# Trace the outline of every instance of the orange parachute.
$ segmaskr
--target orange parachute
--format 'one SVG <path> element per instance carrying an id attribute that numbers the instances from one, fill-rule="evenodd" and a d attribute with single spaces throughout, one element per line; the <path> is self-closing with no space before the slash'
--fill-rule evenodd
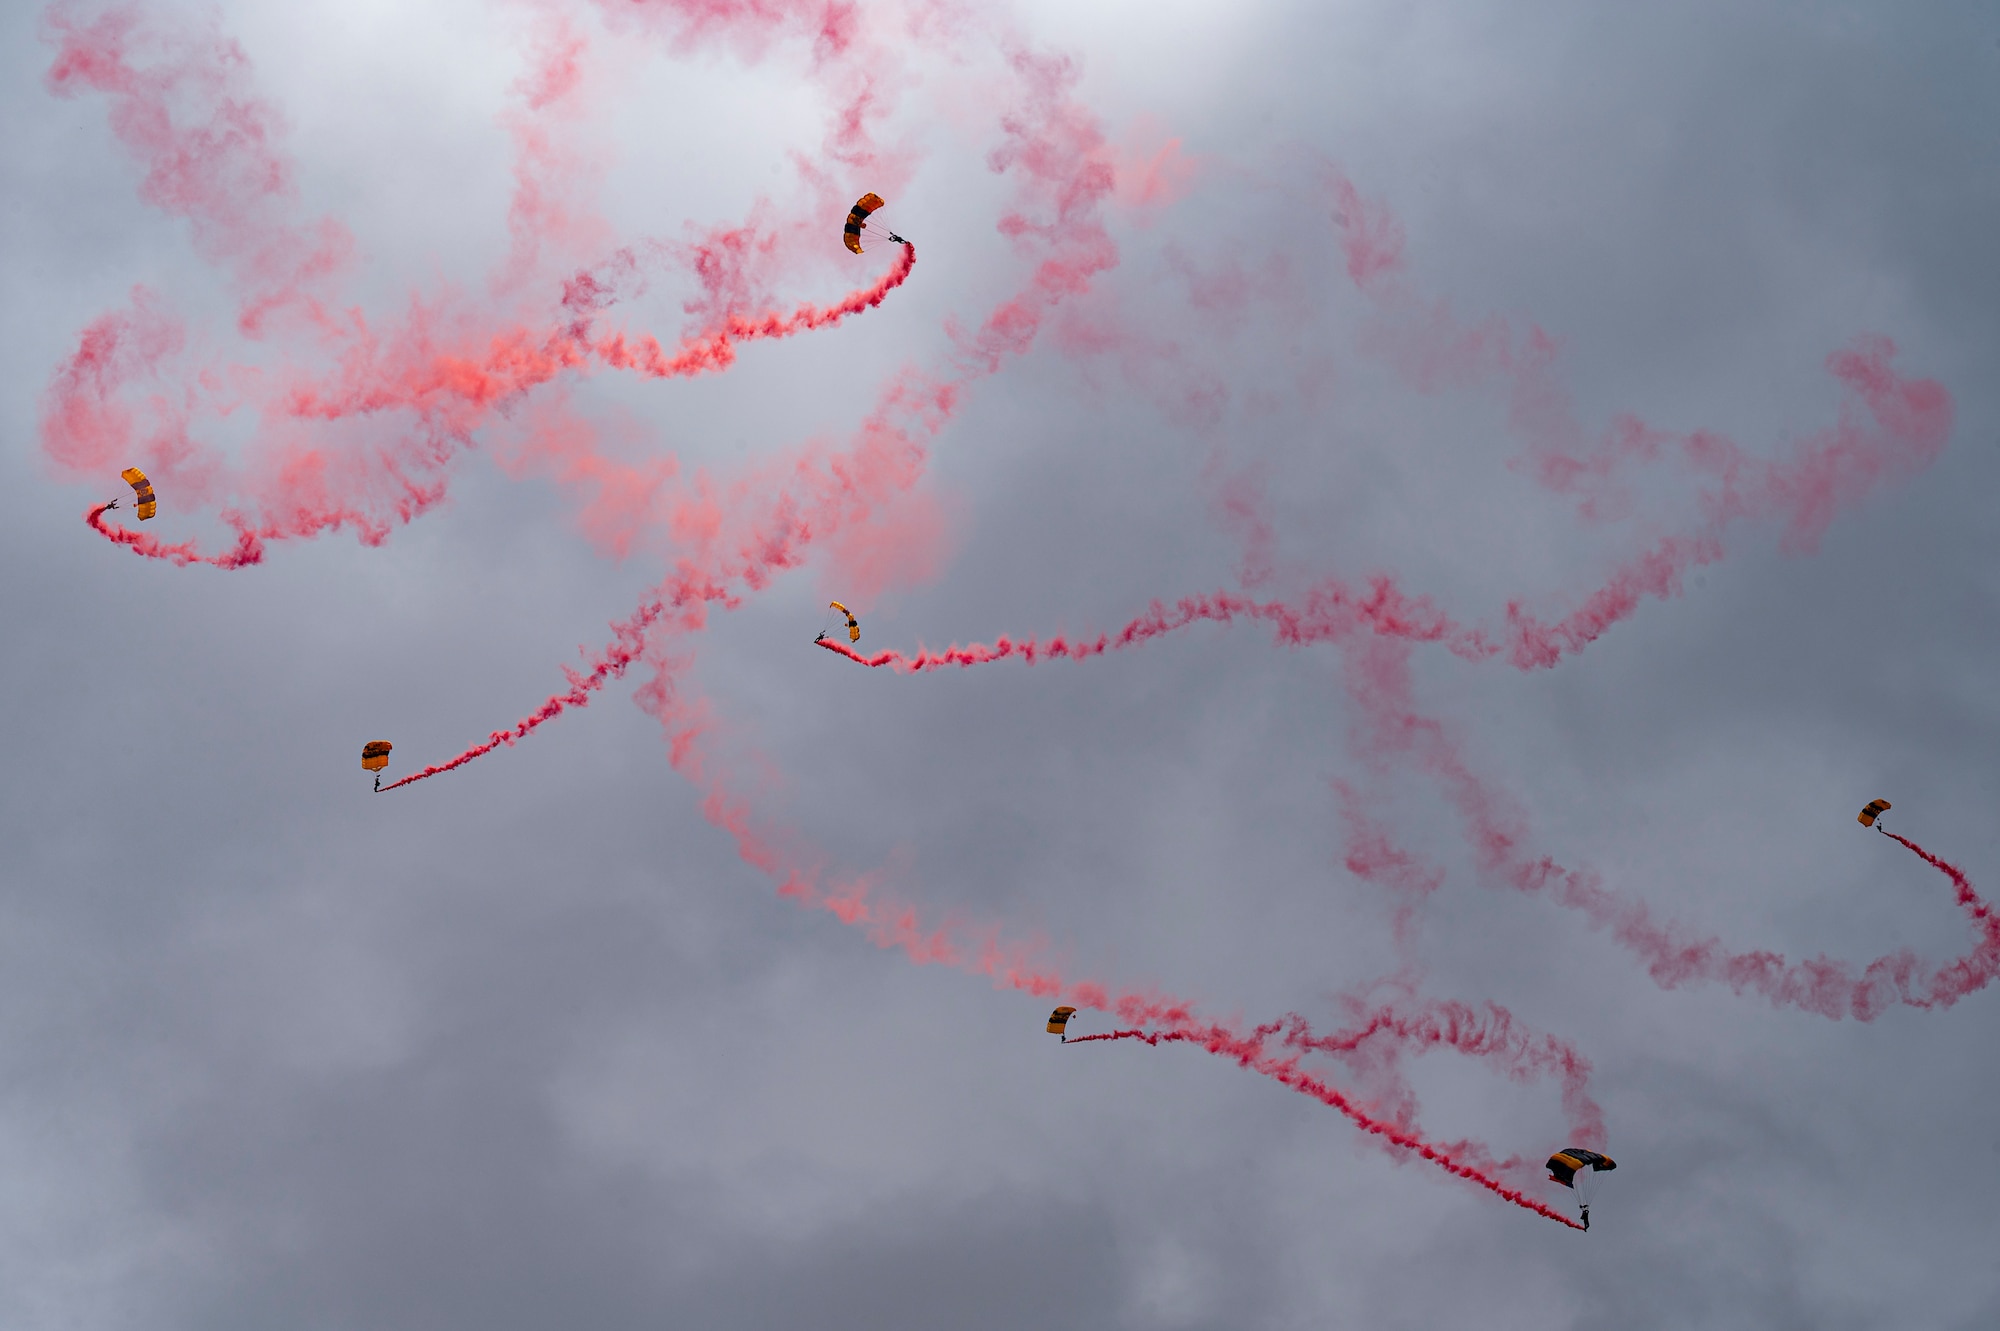
<path id="1" fill-rule="evenodd" d="M 858 621 L 848 607 L 837 601 L 832 601 L 823 627 L 816 638 L 815 642 L 823 640 L 831 633 L 836 632 L 840 626 L 840 621 L 844 616 L 849 642 L 858 642 L 860 635 Z"/>
<path id="2" fill-rule="evenodd" d="M 903 238 L 879 224 L 869 222 L 870 215 L 885 206 L 885 201 L 877 194 L 870 192 L 863 195 L 854 205 L 849 214 L 844 227 L 844 244 L 855 254 L 863 253 L 861 239 L 864 231 L 872 237 L 879 237 L 894 243 L 909 244 Z"/>
<path id="3" fill-rule="evenodd" d="M 137 467 L 123 469 L 121 476 L 135 491 L 137 517 L 141 522 L 155 517 L 157 509 L 156 495 L 145 473 Z"/>
<path id="4" fill-rule="evenodd" d="M 380 773 L 388 764 L 393 745 L 388 741 L 369 741 L 364 744 L 362 752 L 362 768 L 376 773 L 376 789 L 380 789 Z"/>

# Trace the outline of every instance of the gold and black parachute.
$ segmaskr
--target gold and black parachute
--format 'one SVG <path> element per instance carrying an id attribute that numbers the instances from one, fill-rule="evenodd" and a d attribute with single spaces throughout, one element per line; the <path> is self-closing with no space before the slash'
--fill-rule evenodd
<path id="1" fill-rule="evenodd" d="M 1066 1040 L 1066 1025 L 1070 1018 L 1075 1015 L 1077 1009 L 1071 1006 L 1065 1005 L 1054 1009 L 1047 1023 L 1047 1032 L 1058 1034 Z"/>
<path id="2" fill-rule="evenodd" d="M 1574 1188 L 1576 1175 L 1587 1168 L 1593 1172 L 1611 1171 L 1617 1167 L 1614 1160 L 1595 1152 L 1578 1147 L 1567 1147 L 1548 1159 L 1547 1164 L 1552 1180 L 1564 1186 Z"/>
<path id="3" fill-rule="evenodd" d="M 1860 812 L 1857 819 L 1860 824 L 1866 827 L 1873 827 L 1882 814 L 1892 807 L 1888 800 L 1877 799 L 1868 803 Z"/>
<path id="4" fill-rule="evenodd" d="M 853 205 L 844 227 L 844 243 L 853 253 L 863 254 L 862 237 L 864 231 L 871 236 L 880 236 L 894 243 L 908 244 L 903 238 L 877 224 L 870 224 L 869 219 L 871 214 L 885 206 L 885 201 L 877 194 L 870 192 L 865 194 Z"/>
<path id="5" fill-rule="evenodd" d="M 860 635 L 858 621 L 848 607 L 837 601 L 831 601 L 825 624 L 815 641 L 823 640 L 829 633 L 837 631 L 844 617 L 849 643 L 858 642 Z"/>
<path id="6" fill-rule="evenodd" d="M 121 476 L 135 491 L 137 517 L 142 521 L 149 520 L 155 516 L 157 509 L 156 495 L 145 473 L 137 467 L 123 469 Z"/>
<path id="7" fill-rule="evenodd" d="M 364 770 L 376 773 L 375 788 L 380 789 L 381 771 L 386 768 L 393 746 L 391 742 L 383 740 L 365 742 L 362 751 L 362 766 Z"/>

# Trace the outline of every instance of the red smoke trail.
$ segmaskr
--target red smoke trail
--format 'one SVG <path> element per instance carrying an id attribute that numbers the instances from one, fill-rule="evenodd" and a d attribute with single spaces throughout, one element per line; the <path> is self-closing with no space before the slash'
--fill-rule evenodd
<path id="1" fill-rule="evenodd" d="M 992 645 L 978 643 L 908 656 L 893 649 L 867 656 L 829 638 L 818 645 L 863 665 L 912 674 L 954 666 L 964 668 L 1016 657 L 1031 665 L 1043 659 L 1086 660 L 1139 645 L 1202 622 L 1229 624 L 1244 619 L 1271 624 L 1277 641 L 1290 647 L 1340 640 L 1362 629 L 1391 637 L 1442 642 L 1455 654 L 1477 660 L 1496 654 L 1499 649 L 1482 631 L 1462 628 L 1423 598 L 1408 598 L 1390 578 L 1378 576 L 1362 592 L 1337 579 L 1325 579 L 1296 604 L 1257 600 L 1228 592 L 1184 597 L 1170 605 L 1159 600 L 1116 632 L 1075 639 L 1059 636 L 1048 639 L 999 637 Z"/>
<path id="2" fill-rule="evenodd" d="M 1478 869 L 1487 877 L 1529 894 L 1540 893 L 1577 912 L 1643 961 L 1653 979 L 1665 989 L 1701 980 L 1725 983 L 1738 993 L 1759 993 L 1778 1007 L 1795 1007 L 1834 1019 L 1872 1020 L 1893 1002 L 1919 1008 L 1947 1007 L 2000 976 L 2000 922 L 1960 870 L 1901 837 L 1894 837 L 1948 876 L 1979 938 L 1969 953 L 1947 964 L 1929 969 L 1908 949 L 1875 958 L 1857 976 L 1847 963 L 1822 956 L 1795 963 L 1772 951 L 1735 952 L 1716 937 L 1699 937 L 1657 920 L 1645 903 L 1627 900 L 1608 890 L 1595 870 L 1570 868 L 1528 849 L 1527 811 L 1479 778 L 1462 754 L 1459 743 L 1439 720 L 1422 714 L 1415 706 L 1408 645 L 1376 639 L 1349 645 L 1344 677 L 1358 717 L 1357 748 L 1378 762 L 1401 758 L 1434 779 L 1465 823 Z"/>
<path id="3" fill-rule="evenodd" d="M 245 567 L 262 562 L 264 551 L 261 543 L 253 533 L 239 531 L 238 545 L 233 551 L 219 555 L 201 555 L 192 541 L 176 544 L 167 544 L 136 530 L 106 523 L 102 520 L 110 505 L 106 503 L 93 506 L 85 512 L 84 519 L 91 528 L 114 543 L 126 546 L 143 557 L 166 560 L 180 566 L 196 563 L 204 563 L 227 569 Z"/>
<path id="4" fill-rule="evenodd" d="M 608 336 L 592 344 L 592 352 L 613 368 L 632 369 L 653 378 L 685 376 L 726 369 L 735 362 L 737 342 L 788 337 L 801 332 L 834 326 L 847 317 L 879 306 L 889 292 L 905 283 L 915 263 L 915 245 L 904 242 L 893 266 L 872 286 L 854 291 L 828 307 L 802 304 L 789 314 L 773 312 L 756 315 L 730 314 L 720 330 L 687 338 L 670 358 L 650 334 L 632 345 L 622 333 Z"/>
<path id="5" fill-rule="evenodd" d="M 590 668 L 583 673 L 564 666 L 571 688 L 552 696 L 509 729 L 491 732 L 489 738 L 443 763 L 433 764 L 380 788 L 384 793 L 455 769 L 502 746 L 510 746 L 565 711 L 587 706 L 593 693 L 600 691 L 609 680 L 622 677 L 628 667 L 644 653 L 648 631 L 671 612 L 709 601 L 733 602 L 733 597 L 717 586 L 695 587 L 684 585 L 675 588 L 671 595 L 646 601 L 630 618 L 613 624 L 613 641 L 590 659 Z"/>
<path id="6" fill-rule="evenodd" d="M 1373 1007 L 1354 1002 L 1355 1023 L 1329 1034 L 1316 1034 L 1302 1016 L 1291 1014 L 1259 1028 L 1261 1039 L 1279 1035 L 1283 1048 L 1333 1057 L 1359 1073 L 1378 1072 L 1405 1054 L 1443 1048 L 1483 1062 L 1510 1080 L 1524 1083 L 1552 1076 L 1559 1080 L 1567 1121 L 1565 1139 L 1592 1148 L 1604 1144 L 1606 1133 L 1602 1110 L 1588 1091 L 1590 1064 L 1571 1044 L 1556 1037 L 1532 1033 L 1504 1007 L 1488 1002 L 1483 1009 L 1458 1001 L 1428 1001 L 1406 1010 L 1392 1003 Z M 1070 1037 L 1068 1044 L 1092 1039 L 1135 1038 L 1132 1032 Z M 1412 1103 L 1397 1119 L 1415 1111 Z M 1184 1034 L 1171 1037 L 1176 1040 L 1195 1038 Z"/>
<path id="7" fill-rule="evenodd" d="M 866 656 L 832 640 L 820 644 L 861 664 L 906 673 L 980 665 L 1011 658 L 1083 660 L 1137 645 L 1201 622 L 1229 624 L 1241 619 L 1270 623 L 1279 642 L 1291 646 L 1340 641 L 1358 631 L 1414 642 L 1437 642 L 1460 658 L 1475 662 L 1502 654 L 1520 670 L 1554 667 L 1632 615 L 1645 598 L 1665 600 L 1680 593 L 1686 572 L 1724 557 L 1723 532 L 1737 521 L 1778 519 L 1787 549 L 1809 549 L 1842 505 L 1854 503 L 1885 476 L 1923 467 L 1938 455 L 1950 433 L 1953 411 L 1950 396 L 1936 380 L 1904 378 L 1889 364 L 1896 349 L 1885 339 L 1866 339 L 1828 358 L 1829 369 L 1847 391 L 1836 426 L 1796 443 L 1789 458 L 1774 463 L 1755 460 L 1721 437 L 1699 431 L 1682 442 L 1692 461 L 1720 482 L 1699 496 L 1706 520 L 1685 534 L 1662 538 L 1650 549 L 1624 562 L 1570 614 L 1546 621 L 1514 599 L 1506 607 L 1504 629 L 1462 626 L 1424 596 L 1409 596 L 1388 576 L 1375 576 L 1362 591 L 1337 578 L 1325 578 L 1295 603 L 1262 601 L 1226 592 L 1182 598 L 1170 606 L 1158 601 L 1115 633 L 1072 639 L 1005 638 L 908 656 L 894 649 Z"/>
<path id="8" fill-rule="evenodd" d="M 425 416 L 453 411 L 456 402 L 478 413 L 522 396 L 567 372 L 584 370 L 593 356 L 614 368 L 634 370 L 653 378 L 686 377 L 724 370 L 735 362 L 737 342 L 781 338 L 838 324 L 846 317 L 879 306 L 888 293 L 905 283 L 915 263 L 914 246 L 905 243 L 892 267 L 871 286 L 853 291 L 827 307 L 804 303 L 789 313 L 731 314 L 719 330 L 687 336 L 670 356 L 651 334 L 632 340 L 621 332 L 592 339 L 588 312 L 544 334 L 513 327 L 494 334 L 483 352 L 434 351 L 414 360 L 399 348 L 387 366 L 352 357 L 342 371 L 342 384 L 330 391 L 302 383 L 289 388 L 282 403 L 288 415 L 329 420 L 404 408 Z M 608 289 L 584 272 L 565 285 L 563 303 L 573 311 L 589 311 L 608 303 Z"/>
<path id="9" fill-rule="evenodd" d="M 1369 1114 L 1342 1091 L 1300 1068 L 1298 1056 L 1287 1057 L 1267 1052 L 1265 1042 L 1292 1023 L 1303 1026 L 1303 1020 L 1294 1016 L 1282 1022 L 1259 1026 L 1246 1036 L 1223 1024 L 1153 1031 L 1133 1029 L 1071 1038 L 1069 1044 L 1103 1040 L 1137 1040 L 1156 1046 L 1162 1043 L 1190 1043 L 1255 1071 L 1335 1109 L 1362 1130 L 1422 1158 L 1456 1176 L 1479 1185 L 1515 1205 L 1579 1231 L 1583 1225 L 1495 1177 L 1501 1167 L 1487 1158 L 1472 1159 L 1470 1143 L 1436 1146 L 1413 1131 Z"/>

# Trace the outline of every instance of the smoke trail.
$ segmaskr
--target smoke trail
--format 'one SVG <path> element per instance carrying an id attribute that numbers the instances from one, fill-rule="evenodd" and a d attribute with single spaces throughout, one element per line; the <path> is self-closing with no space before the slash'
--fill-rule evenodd
<path id="1" fill-rule="evenodd" d="M 1495 1177 L 1500 1167 L 1490 1160 L 1469 1158 L 1470 1152 L 1463 1143 L 1450 1147 L 1433 1144 L 1414 1131 L 1370 1114 L 1339 1089 L 1300 1068 L 1298 1056 L 1283 1056 L 1265 1050 L 1266 1043 L 1291 1023 L 1305 1024 L 1296 1016 L 1258 1027 L 1246 1035 L 1220 1023 L 1155 1031 L 1132 1029 L 1070 1038 L 1069 1045 L 1094 1041 L 1137 1040 L 1153 1046 L 1163 1043 L 1189 1043 L 1257 1072 L 1335 1109 L 1360 1129 L 1421 1158 L 1458 1177 L 1481 1186 L 1510 1203 L 1568 1227 L 1581 1230 L 1583 1225 Z"/>
<path id="2" fill-rule="evenodd" d="M 731 602 L 733 598 L 723 589 L 715 585 L 695 586 L 682 583 L 668 595 L 646 601 L 626 620 L 613 623 L 613 641 L 589 659 L 589 670 L 581 672 L 564 666 L 571 688 L 550 697 L 509 729 L 493 731 L 488 738 L 444 762 L 433 764 L 380 788 L 382 794 L 457 768 L 500 747 L 511 746 L 566 710 L 583 708 L 612 679 L 621 678 L 629 666 L 644 654 L 648 632 L 670 613 L 709 601 Z"/>
<path id="3" fill-rule="evenodd" d="M 1277 641 L 1289 647 L 1341 641 L 1359 631 L 1414 642 L 1435 642 L 1468 662 L 1503 655 L 1520 670 L 1550 668 L 1589 646 L 1649 599 L 1666 600 L 1680 593 L 1686 573 L 1724 557 L 1723 534 L 1738 521 L 1782 521 L 1786 548 L 1808 550 L 1842 506 L 1854 503 L 1887 476 L 1922 467 L 1938 455 L 1950 433 L 1954 411 L 1949 394 L 1935 380 L 1906 378 L 1891 367 L 1896 348 L 1885 339 L 1870 338 L 1827 358 L 1829 369 L 1846 392 L 1836 425 L 1797 443 L 1788 459 L 1756 461 L 1722 437 L 1700 431 L 1683 441 L 1691 460 L 1720 483 L 1699 496 L 1706 519 L 1690 531 L 1665 537 L 1619 566 L 1570 613 L 1549 621 L 1515 598 L 1505 607 L 1504 628 L 1462 626 L 1426 597 L 1409 595 L 1389 576 L 1377 575 L 1361 590 L 1335 577 L 1324 578 L 1295 603 L 1256 600 L 1227 592 L 1181 598 L 1170 606 L 1159 601 L 1115 632 L 1080 638 L 1005 638 L 908 656 L 894 649 L 866 656 L 830 640 L 821 645 L 860 664 L 907 673 L 980 665 L 1017 657 L 1029 665 L 1044 659 L 1084 660 L 1138 645 L 1202 622 L 1256 621 L 1271 625 Z"/>
<path id="4" fill-rule="evenodd" d="M 652 378 L 685 376 L 726 369 L 736 360 L 736 343 L 762 339 L 776 339 L 836 325 L 847 317 L 879 306 L 890 291 L 904 284 L 915 263 L 915 246 L 905 241 L 893 266 L 874 285 L 854 291 L 825 308 L 804 303 L 788 314 L 773 312 L 756 315 L 729 314 L 721 330 L 685 339 L 673 357 L 665 354 L 656 339 L 649 335 L 631 345 L 621 333 L 608 336 L 592 344 L 592 352 L 613 368 L 634 369 Z"/>
<path id="5" fill-rule="evenodd" d="M 239 568 L 261 563 L 264 556 L 263 546 L 254 533 L 239 530 L 239 538 L 235 549 L 219 555 L 202 555 L 192 541 L 169 545 L 134 529 L 104 523 L 103 516 L 111 508 L 108 503 L 93 506 L 84 513 L 84 520 L 89 526 L 115 544 L 124 545 L 142 557 L 166 560 L 180 566 L 196 563 L 203 563 L 227 569 Z"/>
<path id="6" fill-rule="evenodd" d="M 1058 636 L 1049 639 L 1000 637 L 991 645 L 977 643 L 907 656 L 893 649 L 867 656 L 829 638 L 818 645 L 863 665 L 911 674 L 951 667 L 965 668 L 1017 657 L 1029 665 L 1045 659 L 1087 660 L 1143 644 L 1205 621 L 1227 625 L 1246 620 L 1271 624 L 1277 641 L 1290 647 L 1337 641 L 1363 629 L 1396 638 L 1440 642 L 1456 655 L 1477 661 L 1501 650 L 1483 631 L 1462 628 L 1424 598 L 1408 598 L 1389 577 L 1377 577 L 1362 591 L 1332 577 L 1321 582 L 1297 603 L 1257 600 L 1227 592 L 1184 597 L 1170 605 L 1159 600 L 1115 632 L 1074 639 Z"/>
<path id="7" fill-rule="evenodd" d="M 1357 715 L 1356 748 L 1379 761 L 1403 760 L 1433 779 L 1464 822 L 1480 874 L 1527 894 L 1541 894 L 1578 913 L 1641 960 L 1656 983 L 1667 989 L 1698 981 L 1726 983 L 1734 992 L 1760 994 L 1777 1007 L 1795 1007 L 1836 1020 L 1849 1016 L 1869 1022 L 1894 1002 L 1917 1008 L 1947 1007 L 2000 976 L 2000 922 L 1960 870 L 1901 837 L 1894 837 L 1946 875 L 1978 938 L 1967 955 L 1930 969 L 1907 949 L 1877 957 L 1856 974 L 1849 964 L 1822 956 L 1794 963 L 1772 950 L 1732 951 L 1718 937 L 1703 937 L 1657 920 L 1648 905 L 1613 894 L 1594 870 L 1567 868 L 1552 857 L 1530 852 L 1527 811 L 1476 775 L 1449 729 L 1415 707 L 1409 645 L 1376 639 L 1349 645 L 1344 678 Z"/>

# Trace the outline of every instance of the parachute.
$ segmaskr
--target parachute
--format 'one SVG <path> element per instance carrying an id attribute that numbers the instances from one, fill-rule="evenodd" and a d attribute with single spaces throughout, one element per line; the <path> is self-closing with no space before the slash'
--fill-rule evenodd
<path id="1" fill-rule="evenodd" d="M 1877 799 L 1868 803 L 1860 812 L 1857 819 L 1860 824 L 1866 827 L 1873 827 L 1882 814 L 1892 807 L 1889 801 Z"/>
<path id="2" fill-rule="evenodd" d="M 157 509 L 156 495 L 143 471 L 135 467 L 122 470 L 121 477 L 134 489 L 137 507 L 137 516 L 141 522 L 155 517 Z"/>
<path id="3" fill-rule="evenodd" d="M 820 641 L 839 629 L 840 621 L 844 616 L 849 642 L 858 642 L 860 635 L 858 621 L 848 607 L 837 601 L 830 601 L 825 625 L 814 641 Z"/>
<path id="4" fill-rule="evenodd" d="M 1065 1005 L 1055 1008 L 1050 1017 L 1046 1028 L 1049 1033 L 1055 1033 L 1063 1037 L 1066 1043 L 1066 1023 L 1078 1010 L 1071 1006 Z"/>
<path id="5" fill-rule="evenodd" d="M 380 772 L 387 766 L 393 746 L 390 741 L 369 741 L 364 744 L 362 751 L 362 769 L 376 773 L 376 789 L 380 789 Z"/>
<path id="6" fill-rule="evenodd" d="M 864 230 L 872 236 L 880 236 L 894 243 L 909 244 L 903 238 L 877 224 L 871 224 L 868 220 L 871 214 L 885 206 L 885 201 L 878 195 L 870 192 L 863 195 L 855 204 L 849 214 L 844 227 L 844 244 L 853 252 L 860 255 L 863 251 L 861 239 Z"/>
<path id="7" fill-rule="evenodd" d="M 1566 1147 L 1547 1160 L 1551 1180 L 1574 1190 L 1578 1198 L 1583 1228 L 1588 1231 L 1590 1203 L 1595 1194 L 1598 1174 L 1616 1169 L 1615 1161 L 1599 1153 L 1578 1147 Z"/>

